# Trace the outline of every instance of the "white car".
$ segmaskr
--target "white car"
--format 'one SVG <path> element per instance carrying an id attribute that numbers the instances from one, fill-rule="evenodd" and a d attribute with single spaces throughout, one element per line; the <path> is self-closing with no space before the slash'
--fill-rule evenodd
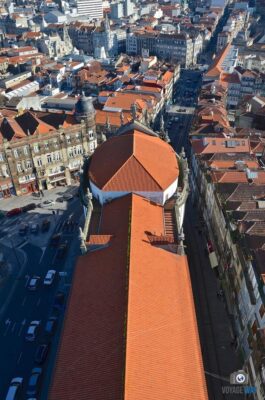
<path id="1" fill-rule="evenodd" d="M 41 202 L 41 207 L 44 208 L 49 207 L 55 204 L 56 203 L 52 200 L 48 200 L 44 201 L 42 204 Z"/>
<path id="2" fill-rule="evenodd" d="M 33 341 L 35 340 L 39 330 L 40 326 L 40 321 L 31 321 L 30 325 L 29 326 L 25 337 L 27 341 Z"/>
<path id="3" fill-rule="evenodd" d="M 51 285 L 53 282 L 56 275 L 56 271 L 54 270 L 49 270 L 46 275 L 44 279 L 44 285 Z"/>
<path id="4" fill-rule="evenodd" d="M 40 281 L 40 277 L 38 276 L 34 276 L 29 280 L 28 287 L 27 285 L 28 289 L 29 290 L 34 291 L 36 290 L 38 286 Z"/>
<path id="5" fill-rule="evenodd" d="M 17 377 L 12 379 L 6 396 L 5 399 L 6 400 L 14 400 L 18 398 L 22 386 L 23 380 L 23 378 L 21 377 Z"/>

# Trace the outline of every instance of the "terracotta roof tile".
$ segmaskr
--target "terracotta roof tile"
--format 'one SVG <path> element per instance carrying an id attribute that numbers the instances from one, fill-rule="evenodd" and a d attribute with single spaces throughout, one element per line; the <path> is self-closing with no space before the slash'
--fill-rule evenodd
<path id="1" fill-rule="evenodd" d="M 227 153 L 250 153 L 249 139 L 246 138 L 242 139 L 237 139 L 233 138 L 231 139 L 225 138 L 227 139 L 216 137 L 205 137 L 202 139 L 192 139 L 192 146 L 193 150 L 196 154 Z"/>
<path id="2" fill-rule="evenodd" d="M 141 133 L 137 131 L 133 131 L 133 133 L 114 137 L 111 138 L 96 149 L 91 159 L 89 176 L 93 183 L 98 187 L 105 191 L 157 191 L 164 190 L 176 180 L 179 172 L 177 160 L 173 149 L 159 138 Z M 167 165 L 166 169 L 161 169 L 161 165 Z M 159 164 L 156 160 L 159 159 Z"/>
<path id="3" fill-rule="evenodd" d="M 89 253 L 79 258 L 76 268 L 52 385 L 48 400 L 115 400 L 123 398 L 127 400 L 170 400 L 174 399 L 189 400 L 207 400 L 207 393 L 189 273 L 186 257 L 177 255 L 153 245 L 148 241 L 146 231 L 154 231 L 158 234 L 164 234 L 163 208 L 137 195 L 127 195 L 104 206 L 102 216 L 100 234 L 108 235 L 115 234 L 109 247 Z M 187 370 L 192 370 L 193 379 L 191 380 Z"/>
<path id="4" fill-rule="evenodd" d="M 212 160 L 214 161 L 209 161 L 209 165 L 211 168 L 218 169 L 236 169 L 236 160 L 230 160 L 232 161 L 226 160 Z M 244 165 L 249 168 L 254 169 L 258 169 L 259 167 L 258 161 L 250 160 L 244 160 Z"/>
<path id="5" fill-rule="evenodd" d="M 202 400 L 208 398 L 205 380 L 194 306 L 188 266 L 186 256 L 180 256 L 148 243 L 146 232 L 156 232 L 157 235 L 164 234 L 163 207 L 152 205 L 140 197 L 133 195 L 132 212 L 128 307 L 125 378 L 125 400 L 170 400 L 174 399 L 189 400 Z M 193 379 L 191 380 L 187 371 L 192 370 Z"/>
<path id="6" fill-rule="evenodd" d="M 127 304 L 127 267 L 128 230 L 130 218 L 131 196 L 126 196 L 104 206 L 101 221 L 100 235 L 115 235 L 111 241 L 111 245 L 98 251 L 93 251 L 79 258 L 75 270 L 74 277 L 55 369 L 53 381 L 50 392 L 49 400 L 84 400 L 121 399 L 123 390 L 123 374 L 125 362 L 124 356 L 125 340 L 124 330 Z"/>
<path id="7" fill-rule="evenodd" d="M 97 110 L 96 115 L 96 124 L 99 125 L 105 125 L 107 122 L 108 119 L 110 124 L 112 126 L 120 127 L 121 125 L 121 113 L 119 112 L 110 112 L 101 110 Z M 124 123 L 130 122 L 132 119 L 131 112 L 123 111 Z"/>

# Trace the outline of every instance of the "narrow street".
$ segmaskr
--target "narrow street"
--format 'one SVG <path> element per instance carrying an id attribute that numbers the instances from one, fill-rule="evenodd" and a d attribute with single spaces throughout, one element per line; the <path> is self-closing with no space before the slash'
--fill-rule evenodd
<path id="1" fill-rule="evenodd" d="M 228 315 L 226 310 L 226 306 L 223 298 L 218 297 L 217 293 L 220 288 L 214 271 L 210 266 L 208 254 L 205 253 L 206 243 L 206 239 L 199 228 L 200 224 L 197 207 L 196 209 L 188 199 L 185 218 L 185 236 L 186 248 L 189 264 L 195 304 L 205 370 L 209 395 L 209 399 L 214 400 L 231 399 L 238 400 L 245 398 L 238 394 L 234 395 L 222 394 L 222 387 L 229 385 L 229 376 L 233 372 L 241 368 L 242 366 L 236 356 L 234 347 L 231 343 L 233 336 Z M 226 378 L 228 381 L 222 380 L 221 377 Z M 213 376 L 218 375 L 220 378 Z"/>

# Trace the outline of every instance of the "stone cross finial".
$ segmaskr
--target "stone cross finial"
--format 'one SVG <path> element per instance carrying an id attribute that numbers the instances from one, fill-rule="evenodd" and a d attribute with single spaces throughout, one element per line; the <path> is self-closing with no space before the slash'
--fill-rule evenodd
<path id="1" fill-rule="evenodd" d="M 161 133 L 165 133 L 165 129 L 164 122 L 163 114 L 161 112 L 160 123 L 160 129 Z"/>
<path id="2" fill-rule="evenodd" d="M 107 114 L 106 121 L 106 125 L 105 123 L 106 129 L 109 133 L 111 129 L 111 127 L 109 117 Z"/>
<path id="3" fill-rule="evenodd" d="M 122 111 L 120 114 L 121 127 L 124 123 L 124 115 Z"/>
<path id="4" fill-rule="evenodd" d="M 137 108 L 135 103 L 134 102 L 131 106 L 131 113 L 133 121 L 135 121 L 137 118 Z"/>

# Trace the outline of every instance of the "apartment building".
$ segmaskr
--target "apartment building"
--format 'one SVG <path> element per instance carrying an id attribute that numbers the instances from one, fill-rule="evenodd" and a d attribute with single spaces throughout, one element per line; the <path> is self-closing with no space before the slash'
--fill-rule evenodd
<path id="1" fill-rule="evenodd" d="M 193 122 L 193 130 L 191 134 L 192 151 L 191 160 L 192 169 L 191 180 L 191 190 L 192 200 L 197 204 L 205 223 L 204 235 L 206 236 L 209 259 L 224 293 L 227 306 L 231 319 L 237 353 L 241 356 L 243 369 L 249 373 L 250 385 L 255 386 L 257 392 L 255 398 L 262 400 L 265 396 L 265 300 L 264 296 L 265 236 L 265 215 L 264 211 L 265 197 L 265 158 L 265 131 L 244 127 L 230 125 L 225 103 L 231 101 L 231 87 L 227 86 L 232 83 L 235 92 L 241 83 L 236 74 L 233 75 L 233 80 L 229 82 L 223 80 L 225 74 L 221 73 L 218 79 L 206 84 L 200 94 L 198 110 Z M 253 104 L 253 110 L 262 110 L 261 99 L 257 98 Z M 250 79 L 243 79 L 245 93 L 249 92 Z M 216 62 L 209 70 L 217 72 L 221 65 Z"/>
<path id="2" fill-rule="evenodd" d="M 177 33 L 171 34 L 161 33 L 157 31 L 136 31 L 127 34 L 126 45 L 126 54 L 142 55 L 146 52 L 151 55 L 156 55 L 159 59 L 163 59 L 174 63 L 180 63 L 184 67 L 186 67 L 193 64 L 194 60 L 194 43 L 187 33 Z M 198 43 L 194 42 L 197 50 Z"/>
<path id="3" fill-rule="evenodd" d="M 75 114 L 59 114 L 27 111 L 20 115 L 13 111 L 4 112 L 1 120 L 0 131 L 3 141 L 0 147 L 0 197 L 6 197 L 12 194 L 21 195 L 42 189 L 49 189 L 57 185 L 68 185 L 78 179 L 78 172 L 82 166 L 83 156 L 92 154 L 97 145 L 95 121 L 95 111 L 90 99 L 82 96 L 76 104 Z"/>
<path id="4" fill-rule="evenodd" d="M 77 11 L 79 16 L 85 16 L 91 20 L 94 19 L 98 19 L 103 18 L 103 9 L 102 0 L 78 0 L 76 1 L 77 7 Z"/>

